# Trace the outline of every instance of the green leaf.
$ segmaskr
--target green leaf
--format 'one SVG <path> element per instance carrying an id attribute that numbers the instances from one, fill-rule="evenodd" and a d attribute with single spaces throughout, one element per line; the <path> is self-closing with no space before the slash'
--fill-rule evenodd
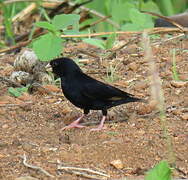
<path id="1" fill-rule="evenodd" d="M 160 161 L 160 163 L 156 165 L 153 169 L 148 172 L 145 178 L 145 180 L 171 180 L 171 175 L 172 173 L 170 168 L 167 162 L 165 161 Z"/>
<path id="2" fill-rule="evenodd" d="M 112 1 L 112 17 L 114 20 L 115 21 L 119 23 L 121 23 L 123 21 L 129 21 L 130 19 L 130 12 L 129 14 L 130 9 L 135 8 L 135 5 L 132 3 L 127 2 L 123 3 L 117 3 L 116 1 Z"/>
<path id="3" fill-rule="evenodd" d="M 17 89 L 10 87 L 9 89 L 8 87 L 8 92 L 15 97 L 17 97 L 21 96 L 22 93 L 17 90 Z"/>
<path id="4" fill-rule="evenodd" d="M 139 12 L 137 9 L 133 8 L 131 8 L 129 14 L 130 12 L 130 17 L 131 21 L 133 24 L 137 24 L 141 27 L 143 27 L 147 28 L 151 26 L 152 27 L 153 27 L 153 23 L 154 24 L 152 20 L 152 17 L 150 15 Z"/>
<path id="5" fill-rule="evenodd" d="M 156 3 L 152 1 L 147 1 L 149 2 L 141 3 L 141 10 L 144 11 L 154 12 L 160 14 L 161 14 L 160 10 Z"/>
<path id="6" fill-rule="evenodd" d="M 64 34 L 66 35 L 77 34 L 75 35 L 81 34 L 78 30 L 64 30 Z"/>
<path id="7" fill-rule="evenodd" d="M 122 26 L 121 30 L 126 31 L 139 31 L 140 30 L 140 26 L 137 24 L 130 23 L 126 23 L 126 24 Z"/>
<path id="8" fill-rule="evenodd" d="M 105 49 L 105 46 L 104 41 L 100 40 L 101 39 L 97 39 L 91 38 L 93 39 L 89 38 L 85 38 L 87 39 L 83 39 L 84 42 L 98 47 L 102 49 Z"/>
<path id="9" fill-rule="evenodd" d="M 135 24 L 142 25 L 144 22 L 145 24 L 146 19 L 145 21 L 146 17 L 145 19 L 146 16 L 147 15 L 140 12 L 135 8 L 131 8 L 129 12 L 131 22 Z"/>
<path id="10" fill-rule="evenodd" d="M 10 87 L 9 89 L 8 87 L 8 92 L 15 97 L 17 97 L 21 96 L 23 92 L 27 92 L 28 91 L 28 87 L 16 88 L 14 88 Z"/>
<path id="11" fill-rule="evenodd" d="M 42 36 L 33 43 L 33 49 L 38 57 L 41 61 L 48 61 L 60 55 L 60 54 L 62 50 L 62 39 L 59 37 L 50 33 L 49 33 Z"/>
<path id="12" fill-rule="evenodd" d="M 68 26 L 72 25 L 73 27 L 73 29 L 77 29 L 78 31 L 79 27 L 79 24 L 80 16 L 76 14 L 64 14 L 60 15 L 57 15 L 53 18 L 52 23 L 58 30 L 63 30 L 67 28 L 68 28 Z"/>
<path id="13" fill-rule="evenodd" d="M 130 31 L 138 31 L 143 30 L 145 29 L 154 27 L 154 22 L 153 24 L 152 18 L 151 16 L 140 12 L 136 9 L 135 8 L 131 8 L 129 12 L 130 15 L 130 19 L 132 23 L 128 23 L 124 25 L 123 25 L 121 29 L 123 30 Z"/>
<path id="14" fill-rule="evenodd" d="M 57 31 L 56 27 L 52 24 L 48 23 L 50 22 L 44 21 L 38 21 L 40 22 L 36 22 L 35 25 L 42 28 L 46 29 L 50 31 L 55 32 Z"/>

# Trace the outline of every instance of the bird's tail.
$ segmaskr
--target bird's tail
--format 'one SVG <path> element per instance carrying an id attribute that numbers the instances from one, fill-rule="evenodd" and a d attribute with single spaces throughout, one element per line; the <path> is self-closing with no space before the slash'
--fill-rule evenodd
<path id="1" fill-rule="evenodd" d="M 147 100 L 139 98 L 132 96 L 131 96 L 125 100 L 127 100 L 127 104 L 129 102 L 142 102 L 147 103 Z"/>
<path id="2" fill-rule="evenodd" d="M 131 97 L 127 97 L 123 99 L 115 101 L 113 101 L 111 106 L 110 107 L 114 106 L 118 106 L 118 105 L 132 102 L 142 102 L 146 103 L 147 101 L 143 99 L 132 96 L 133 97 L 129 96 Z"/>

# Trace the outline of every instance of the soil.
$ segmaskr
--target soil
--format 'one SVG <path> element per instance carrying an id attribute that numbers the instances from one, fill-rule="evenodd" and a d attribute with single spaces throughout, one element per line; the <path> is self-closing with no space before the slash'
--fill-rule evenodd
<path id="1" fill-rule="evenodd" d="M 104 172 L 111 177 L 106 179 L 119 179 L 126 177 L 135 179 L 144 177 L 144 174 L 161 160 L 167 160 L 174 163 L 174 157 L 177 170 L 173 171 L 174 176 L 180 178 L 188 178 L 188 66 L 188 60 L 187 39 L 177 39 L 163 42 L 167 37 L 161 35 L 160 39 L 153 39 L 152 43 L 157 41 L 158 45 L 152 46 L 153 54 L 162 84 L 162 89 L 164 94 L 166 110 L 166 128 L 172 141 L 173 149 L 167 145 L 168 140 L 163 131 L 164 126 L 161 121 L 160 114 L 152 97 L 151 93 L 150 70 L 149 63 L 145 60 L 143 49 L 141 43 L 129 45 L 116 52 L 116 57 L 102 60 L 80 53 L 80 49 L 86 52 L 94 53 L 101 56 L 109 53 L 92 46 L 79 42 L 76 43 L 68 42 L 65 49 L 65 55 L 70 55 L 74 60 L 80 58 L 82 68 L 84 72 L 97 79 L 106 82 L 135 95 L 149 101 L 146 103 L 130 103 L 115 107 L 109 110 L 109 118 L 105 124 L 106 129 L 98 132 L 90 132 L 91 128 L 96 127 L 100 120 L 101 116 L 101 111 L 94 111 L 91 115 L 83 120 L 87 123 L 85 128 L 62 131 L 61 129 L 81 115 L 82 111 L 74 106 L 64 98 L 60 88 L 54 85 L 44 86 L 54 93 L 53 95 L 37 89 L 30 93 L 25 93 L 21 96 L 17 98 L 10 95 L 7 90 L 11 85 L 1 80 L 0 87 L 0 179 L 11 180 L 23 176 L 29 176 L 44 180 L 49 179 L 67 180 L 88 179 L 84 177 L 58 169 L 59 166 L 65 166 L 87 168 Z M 16 54 L 1 55 L 0 66 L 0 76 L 9 77 L 14 70 L 13 64 Z M 174 82 L 172 67 L 172 49 L 175 48 L 176 67 L 180 81 L 185 83 Z M 27 167 L 23 163 L 22 157 L 25 153 L 28 164 L 41 167 L 55 177 L 50 177 L 39 170 Z M 107 67 L 111 66 L 116 67 L 116 69 L 113 81 L 106 80 L 107 74 L 106 75 Z M 123 36 L 118 44 L 128 42 L 132 38 Z M 119 160 L 117 166 L 112 164 L 114 160 Z M 100 175 L 99 179 L 105 178 Z"/>

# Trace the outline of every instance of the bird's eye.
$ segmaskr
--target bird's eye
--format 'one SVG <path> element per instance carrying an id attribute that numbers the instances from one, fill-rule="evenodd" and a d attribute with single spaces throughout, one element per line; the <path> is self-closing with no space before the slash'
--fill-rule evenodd
<path id="1" fill-rule="evenodd" d="M 51 66 L 54 67 L 57 65 L 54 61 L 52 64 L 51 62 Z"/>
<path id="2" fill-rule="evenodd" d="M 54 67 L 58 65 L 57 62 L 54 62 L 53 66 L 54 64 Z"/>

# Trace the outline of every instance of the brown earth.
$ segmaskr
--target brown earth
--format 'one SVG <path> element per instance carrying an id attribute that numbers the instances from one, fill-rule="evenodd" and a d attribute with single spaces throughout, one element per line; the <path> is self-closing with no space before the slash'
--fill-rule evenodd
<path id="1" fill-rule="evenodd" d="M 135 179 L 139 177 L 143 177 L 146 172 L 161 160 L 174 158 L 169 153 L 160 120 L 159 111 L 155 108 L 155 104 L 152 100 L 147 103 L 132 103 L 113 108 L 109 112 L 109 118 L 110 122 L 106 121 L 106 129 L 99 132 L 90 132 L 89 130 L 98 124 L 102 112 L 96 111 L 84 120 L 88 123 L 87 128 L 61 131 L 64 126 L 72 121 L 81 114 L 81 110 L 77 109 L 64 98 L 60 90 L 51 85 L 46 87 L 56 95 L 52 95 L 36 90 L 31 94 L 25 94 L 18 98 L 15 98 L 8 94 L 7 89 L 11 86 L 5 82 L 0 80 L 0 179 L 10 180 L 22 176 L 31 176 L 40 179 L 63 179 L 68 180 L 87 179 L 58 169 L 58 165 L 75 167 L 88 168 L 98 171 L 103 171 L 111 177 L 107 179 L 117 179 L 125 177 L 132 177 Z M 174 170 L 174 176 L 188 178 L 188 69 L 188 60 L 187 39 L 182 40 L 176 39 L 153 47 L 153 53 L 159 72 L 162 82 L 166 106 L 167 128 L 172 141 L 175 158 L 176 166 L 180 171 Z M 105 81 L 107 67 L 111 64 L 117 66 L 115 77 L 119 79 L 109 83 L 128 92 L 149 100 L 151 99 L 150 87 L 149 68 L 148 62 L 144 60 L 143 50 L 140 44 L 132 44 L 118 51 L 115 58 L 111 59 L 105 59 L 100 62 L 95 58 L 79 53 L 80 49 L 89 52 L 99 54 L 101 51 L 96 48 L 80 43 L 73 44 L 69 43 L 64 51 L 74 59 L 79 57 L 86 62 L 82 67 L 83 71 L 95 78 Z M 10 73 L 14 70 L 12 64 L 16 55 L 3 55 L 0 61 L 0 75 L 9 77 Z M 171 49 L 176 48 L 176 57 L 177 69 L 180 79 L 187 82 L 187 83 L 178 83 L 173 81 L 172 66 L 172 56 Z M 49 172 L 55 178 L 50 177 L 39 171 L 25 166 L 21 157 L 25 154 L 28 163 L 42 168 Z M 115 168 L 110 163 L 115 160 L 120 160 L 119 168 Z M 121 42 L 128 41 L 127 37 L 123 37 Z M 162 38 L 154 41 L 161 42 Z M 95 125 L 91 125 L 94 121 Z"/>

